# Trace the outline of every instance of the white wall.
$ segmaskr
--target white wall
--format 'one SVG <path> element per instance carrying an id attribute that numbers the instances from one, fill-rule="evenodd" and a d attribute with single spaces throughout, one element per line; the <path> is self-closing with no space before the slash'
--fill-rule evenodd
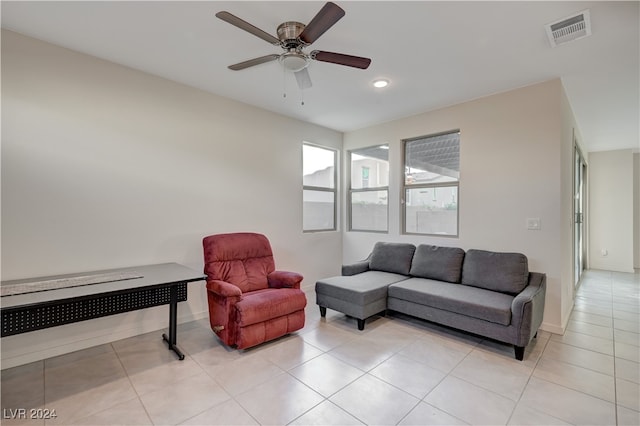
<path id="1" fill-rule="evenodd" d="M 613 151 L 593 152 L 589 153 L 589 163 L 588 167 L 589 185 L 590 268 L 599 269 L 624 272 L 633 272 L 634 260 L 634 155 L 631 149 Z M 602 253 L 606 249 L 606 255 Z"/>
<path id="2" fill-rule="evenodd" d="M 530 271 L 546 272 L 548 285 L 543 329 L 562 333 L 572 305 L 571 252 L 570 238 L 571 190 L 565 180 L 571 178 L 571 149 L 571 135 L 567 138 L 564 129 L 572 119 L 563 102 L 564 91 L 559 79 L 535 85 L 347 133 L 344 138 L 344 150 L 388 143 L 391 168 L 389 191 L 389 234 L 345 232 L 343 261 L 347 263 L 366 257 L 376 240 L 401 241 L 492 250 L 522 252 L 528 256 Z M 400 200 L 402 139 L 437 133 L 460 128 L 460 238 L 444 238 L 400 235 Z M 526 230 L 526 218 L 540 218 L 542 227 L 539 231 Z"/>
<path id="3" fill-rule="evenodd" d="M 271 240 L 278 268 L 302 272 L 305 276 L 304 285 L 311 285 L 320 277 L 339 273 L 342 249 L 340 232 L 302 234 L 302 140 L 342 149 L 342 133 L 298 121 L 111 63 L 3 30 L 2 47 L 2 280 L 175 261 L 202 270 L 201 237 L 214 233 L 241 231 L 264 232 Z M 168 326 L 168 310 L 166 306 L 2 338 L 2 368 L 3 368 Z M 207 316 L 204 283 L 190 286 L 189 302 L 179 304 L 179 322 Z"/>

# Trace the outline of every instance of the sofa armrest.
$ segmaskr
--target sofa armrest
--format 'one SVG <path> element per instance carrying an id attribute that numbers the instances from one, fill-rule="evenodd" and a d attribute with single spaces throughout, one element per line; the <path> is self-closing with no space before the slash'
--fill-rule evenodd
<path id="1" fill-rule="evenodd" d="M 364 260 L 355 263 L 342 266 L 342 270 L 341 272 L 342 276 L 349 276 L 358 274 L 369 270 L 369 260 Z"/>
<path id="2" fill-rule="evenodd" d="M 301 274 L 293 272 L 283 271 L 272 271 L 267 277 L 269 287 L 274 288 L 294 288 L 299 289 L 303 278 Z"/>
<path id="3" fill-rule="evenodd" d="M 242 297 L 242 292 L 239 287 L 227 282 L 219 280 L 211 280 L 207 282 L 206 289 L 220 296 L 225 297 Z"/>
<path id="4" fill-rule="evenodd" d="M 516 296 L 512 303 L 512 322 L 517 331 L 516 338 L 518 346 L 526 346 L 537 332 L 538 329 L 542 322 L 544 312 L 546 288 L 546 275 L 542 273 L 530 272 L 528 284 L 523 291 Z"/>

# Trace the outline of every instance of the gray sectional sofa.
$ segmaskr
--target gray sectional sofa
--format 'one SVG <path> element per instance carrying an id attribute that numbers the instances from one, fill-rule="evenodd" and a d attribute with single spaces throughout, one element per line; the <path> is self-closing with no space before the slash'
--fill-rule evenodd
<path id="1" fill-rule="evenodd" d="M 316 281 L 316 302 L 320 308 L 321 316 L 325 317 L 327 308 L 335 310 L 356 318 L 359 330 L 363 330 L 366 318 L 390 310 L 448 326 L 514 345 L 516 359 L 522 360 L 525 348 L 536 335 L 542 321 L 545 300 L 546 274 L 529 271 L 527 257 L 518 253 L 502 253 L 479 250 L 463 250 L 459 248 L 397 243 L 378 242 L 366 260 L 342 267 L 342 275 Z"/>

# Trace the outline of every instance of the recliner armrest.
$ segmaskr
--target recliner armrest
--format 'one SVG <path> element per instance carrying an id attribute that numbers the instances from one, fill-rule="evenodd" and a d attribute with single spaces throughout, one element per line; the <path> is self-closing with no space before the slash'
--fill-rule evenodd
<path id="1" fill-rule="evenodd" d="M 303 276 L 299 273 L 284 271 L 272 271 L 267 277 L 269 287 L 274 288 L 294 288 L 299 289 Z"/>
<path id="2" fill-rule="evenodd" d="M 206 286 L 208 290 L 217 294 L 223 297 L 242 297 L 242 292 L 240 288 L 230 283 L 224 281 L 218 280 L 211 280 L 207 282 Z"/>
<path id="3" fill-rule="evenodd" d="M 363 261 L 358 262 L 351 264 L 342 266 L 342 276 L 349 276 L 354 275 L 365 272 L 369 270 L 369 263 L 368 259 Z"/>

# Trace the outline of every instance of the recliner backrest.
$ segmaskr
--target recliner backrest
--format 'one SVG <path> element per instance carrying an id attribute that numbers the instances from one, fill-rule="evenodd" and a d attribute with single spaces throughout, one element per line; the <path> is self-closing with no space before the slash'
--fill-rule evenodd
<path id="1" fill-rule="evenodd" d="M 254 233 L 231 233 L 229 234 L 220 234 L 208 236 L 203 239 L 204 259 L 205 259 L 204 272 L 210 280 L 220 280 L 228 282 L 237 286 L 244 292 L 248 292 L 268 288 L 267 275 L 275 270 L 275 265 L 271 247 L 269 242 L 265 235 Z"/>

